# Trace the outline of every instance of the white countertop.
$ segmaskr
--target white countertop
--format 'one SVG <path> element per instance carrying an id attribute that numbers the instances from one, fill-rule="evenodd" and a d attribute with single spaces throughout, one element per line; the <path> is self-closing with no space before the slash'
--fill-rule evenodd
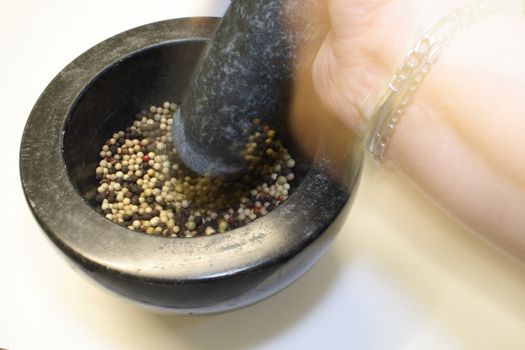
<path id="1" fill-rule="evenodd" d="M 296 283 L 277 295 L 254 306 L 221 315 L 194 317 L 161 315 L 146 311 L 113 295 L 76 273 L 42 233 L 25 203 L 18 173 L 18 149 L 24 124 L 36 99 L 53 77 L 69 62 L 96 43 L 124 30 L 158 20 L 197 15 L 221 15 L 227 5 L 227 0 L 157 1 L 136 2 L 92 0 L 88 2 L 20 0 L 16 2 L 0 1 L 0 57 L 1 139 L 4 145 L 4 170 L 1 174 L 3 225 L 0 235 L 0 348 L 19 349 L 309 349 L 317 348 L 340 349 L 525 349 L 525 270 L 454 223 L 402 179 L 378 173 L 367 164 L 351 214 L 337 239 L 319 263 Z"/>

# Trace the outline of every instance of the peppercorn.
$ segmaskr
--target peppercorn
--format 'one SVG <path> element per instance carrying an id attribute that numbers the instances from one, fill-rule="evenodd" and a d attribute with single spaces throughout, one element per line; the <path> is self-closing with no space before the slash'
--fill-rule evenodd
<path id="1" fill-rule="evenodd" d="M 151 234 L 159 234 L 170 237 L 193 237 L 197 235 L 206 236 L 237 228 L 266 214 L 285 200 L 293 189 L 289 182 L 295 178 L 292 169 L 296 162 L 290 155 L 274 129 L 260 123 L 259 119 L 254 119 L 252 133 L 248 135 L 241 155 L 247 161 L 250 172 L 236 182 L 230 182 L 220 178 L 212 179 L 207 176 L 197 176 L 182 165 L 171 142 L 172 115 L 176 108 L 176 104 L 165 102 L 162 107 L 150 106 L 148 111 L 139 113 L 131 126 L 112 135 L 102 147 L 100 154 L 101 160 L 95 170 L 95 177 L 99 184 L 95 200 L 101 204 L 100 210 L 107 218 L 131 229 Z"/>

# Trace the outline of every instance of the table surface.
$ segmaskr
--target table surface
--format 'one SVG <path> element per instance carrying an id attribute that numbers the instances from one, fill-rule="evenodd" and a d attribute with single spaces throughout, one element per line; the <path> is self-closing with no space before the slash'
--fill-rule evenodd
<path id="1" fill-rule="evenodd" d="M 203 15 L 221 15 L 229 2 L 225 0 L 161 1 L 153 0 L 138 3 L 94 0 L 88 2 L 20 0 L 16 2 L 0 1 L 1 54 L 0 58 L 1 140 L 16 149 L 4 152 L 5 168 L 1 175 L 4 200 L 0 204 L 5 216 L 0 241 L 0 348 L 19 349 L 279 349 L 311 348 L 392 349 L 523 349 L 525 345 L 525 269 L 456 224 L 402 178 L 382 174 L 367 163 L 354 206 L 339 236 L 319 263 L 297 282 L 277 295 L 254 306 L 221 315 L 190 317 L 156 314 L 142 309 L 113 295 L 76 273 L 42 233 L 26 205 L 20 184 L 18 168 L 18 149 L 25 120 L 39 95 L 57 72 L 85 50 L 112 35 L 139 25 L 170 18 Z"/>

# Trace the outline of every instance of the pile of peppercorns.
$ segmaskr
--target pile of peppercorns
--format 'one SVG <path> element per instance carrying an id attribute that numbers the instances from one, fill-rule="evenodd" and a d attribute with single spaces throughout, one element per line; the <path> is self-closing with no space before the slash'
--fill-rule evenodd
<path id="1" fill-rule="evenodd" d="M 281 140 L 276 139 L 277 132 L 257 119 L 253 120 L 253 133 L 249 136 L 241 155 L 248 163 L 250 172 L 235 181 L 196 175 L 183 166 L 171 141 L 172 116 L 178 106 L 173 103 L 165 102 L 162 107 L 151 106 L 149 110 L 139 113 L 133 124 L 124 131 L 117 132 L 104 144 L 100 153 L 101 160 L 96 170 L 96 178 L 99 183 L 96 200 L 100 205 L 99 209 L 105 217 L 132 230 L 171 237 L 186 237 L 207 236 L 237 228 L 265 215 L 284 201 L 290 194 L 295 162 Z"/>

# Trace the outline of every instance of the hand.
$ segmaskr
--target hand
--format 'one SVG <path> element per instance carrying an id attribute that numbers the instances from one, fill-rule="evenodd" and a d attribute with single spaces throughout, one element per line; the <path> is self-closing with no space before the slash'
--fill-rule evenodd
<path id="1" fill-rule="evenodd" d="M 321 100 L 355 131 L 363 132 L 366 125 L 365 116 L 369 116 L 375 102 L 389 78 L 412 44 L 422 36 L 425 29 L 461 5 L 465 1 L 459 0 L 328 0 L 331 29 L 318 53 L 313 69 L 313 77 L 315 88 Z"/>
<path id="2" fill-rule="evenodd" d="M 414 100 L 401 117 L 387 151 L 387 157 L 411 178 L 448 212 L 495 244 L 525 261 L 525 158 L 521 150 L 525 149 L 523 134 L 525 127 L 523 100 L 525 89 L 525 49 L 516 42 L 523 42 L 525 35 L 525 21 L 523 17 L 506 14 L 492 14 L 473 24 L 442 52 L 417 92 Z M 318 96 L 339 118 L 356 131 L 363 131 L 371 111 L 391 76 L 415 42 L 421 38 L 429 27 L 465 3 L 461 0 L 329 0 L 331 29 L 317 55 L 312 76 Z"/>

